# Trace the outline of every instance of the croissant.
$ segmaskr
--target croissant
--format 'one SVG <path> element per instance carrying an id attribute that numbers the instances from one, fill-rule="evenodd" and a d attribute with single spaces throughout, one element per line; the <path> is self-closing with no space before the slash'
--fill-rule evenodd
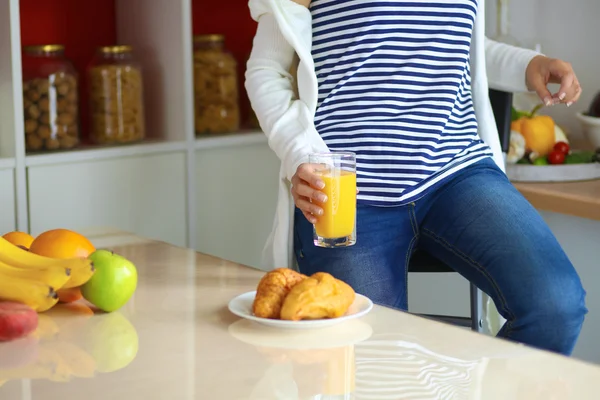
<path id="1" fill-rule="evenodd" d="M 281 307 L 284 300 L 292 288 L 298 283 L 307 278 L 307 276 L 288 268 L 279 268 L 269 272 L 262 277 L 257 287 L 257 292 L 253 304 L 253 312 L 255 316 L 262 318 L 275 319 L 279 319 Z"/>
<path id="2" fill-rule="evenodd" d="M 306 319 L 312 319 L 335 318 L 343 316 L 355 300 L 355 292 L 349 285 L 327 273 L 322 272 L 318 272 L 296 284 L 285 298 L 281 309 L 280 318 L 283 320 L 291 320 L 296 321 Z"/>

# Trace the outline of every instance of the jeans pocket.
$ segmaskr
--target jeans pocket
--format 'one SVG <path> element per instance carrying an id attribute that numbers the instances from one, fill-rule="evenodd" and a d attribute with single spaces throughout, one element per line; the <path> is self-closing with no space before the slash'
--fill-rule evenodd
<path id="1" fill-rule="evenodd" d="M 304 258 L 302 242 L 300 232 L 300 228 L 299 224 L 301 223 L 301 218 L 305 218 L 301 211 L 297 208 L 295 208 L 294 214 L 293 239 L 294 241 L 293 246 L 293 250 L 298 263 L 300 263 L 300 260 Z"/>

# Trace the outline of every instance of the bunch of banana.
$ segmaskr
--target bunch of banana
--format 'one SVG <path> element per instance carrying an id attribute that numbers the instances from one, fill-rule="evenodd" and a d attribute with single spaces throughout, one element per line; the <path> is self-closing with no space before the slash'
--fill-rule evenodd
<path id="1" fill-rule="evenodd" d="M 41 313 L 53 307 L 58 301 L 57 290 L 80 286 L 89 280 L 94 272 L 93 262 L 86 258 L 58 259 L 37 255 L 21 248 L 0 237 L 0 300 L 8 300 L 26 304 Z"/>

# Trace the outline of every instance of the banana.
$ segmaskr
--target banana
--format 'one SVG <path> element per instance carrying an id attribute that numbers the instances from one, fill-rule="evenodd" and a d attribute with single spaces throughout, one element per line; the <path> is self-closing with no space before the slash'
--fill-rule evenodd
<path id="1" fill-rule="evenodd" d="M 47 284 L 56 290 L 60 289 L 70 278 L 70 269 L 66 270 L 66 269 L 58 265 L 49 266 L 44 268 L 35 269 L 21 268 L 12 266 L 0 261 L 0 276 L 10 276 L 39 281 Z"/>
<path id="2" fill-rule="evenodd" d="M 38 304 L 37 312 L 40 313 L 47 311 L 53 307 L 57 304 L 59 300 L 58 295 L 56 295 L 56 297 L 52 296 L 47 298 L 42 302 Z"/>
<path id="3" fill-rule="evenodd" d="M 92 356 L 76 344 L 64 341 L 57 340 L 52 343 L 52 348 L 57 352 L 72 376 L 80 378 L 90 378 L 94 376 L 96 369 L 96 361 Z"/>
<path id="4" fill-rule="evenodd" d="M 2 370 L 0 370 L 0 379 L 10 380 L 25 379 L 37 380 L 41 379 L 45 379 L 57 382 L 68 382 L 72 375 L 69 367 L 51 343 L 47 343 L 40 346 L 38 350 L 38 357 L 36 361 L 30 364 L 20 367 Z"/>
<path id="5" fill-rule="evenodd" d="M 45 268 L 49 266 L 58 265 L 66 269 L 71 270 L 71 276 L 73 276 L 73 271 L 90 271 L 93 275 L 94 269 L 93 264 L 91 260 L 87 258 L 82 258 L 60 259 L 42 256 L 30 252 L 12 244 L 5 239 L 0 237 L 0 260 L 6 264 L 16 267 L 35 269 Z"/>
<path id="6" fill-rule="evenodd" d="M 0 274 L 0 299 L 19 302 L 27 305 L 31 307 L 35 310 L 42 309 L 48 306 L 53 300 L 57 301 L 58 297 L 54 289 L 49 285 L 39 281 L 10 276 L 4 274 Z"/>
<path id="7" fill-rule="evenodd" d="M 71 273 L 70 278 L 60 289 L 67 289 L 77 287 L 82 285 L 86 283 L 93 275 L 95 271 L 93 265 L 87 265 L 83 264 L 81 265 L 75 266 L 71 269 Z"/>
<path id="8" fill-rule="evenodd" d="M 37 330 L 33 332 L 31 336 L 39 340 L 50 340 L 58 336 L 60 330 L 57 324 L 53 318 L 46 314 L 38 314 L 38 325 Z"/>

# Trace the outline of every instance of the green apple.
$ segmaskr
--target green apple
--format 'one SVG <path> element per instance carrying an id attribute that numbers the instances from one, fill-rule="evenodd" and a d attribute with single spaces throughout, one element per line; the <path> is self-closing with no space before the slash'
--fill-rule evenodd
<path id="1" fill-rule="evenodd" d="M 101 249 L 91 254 L 89 257 L 92 261 L 96 270 L 92 278 L 81 287 L 81 293 L 85 299 L 100 309 L 106 312 L 111 312 L 117 310 L 127 303 L 135 291 L 137 287 L 138 274 L 135 265 L 130 261 L 124 257 L 107 250 Z"/>
<path id="2" fill-rule="evenodd" d="M 80 334 L 83 339 L 83 347 L 94 359 L 96 363 L 96 371 L 103 373 L 113 372 L 125 368 L 135 359 L 138 352 L 139 344 L 139 339 L 135 326 L 119 311 L 96 316 L 90 319 Z"/>

